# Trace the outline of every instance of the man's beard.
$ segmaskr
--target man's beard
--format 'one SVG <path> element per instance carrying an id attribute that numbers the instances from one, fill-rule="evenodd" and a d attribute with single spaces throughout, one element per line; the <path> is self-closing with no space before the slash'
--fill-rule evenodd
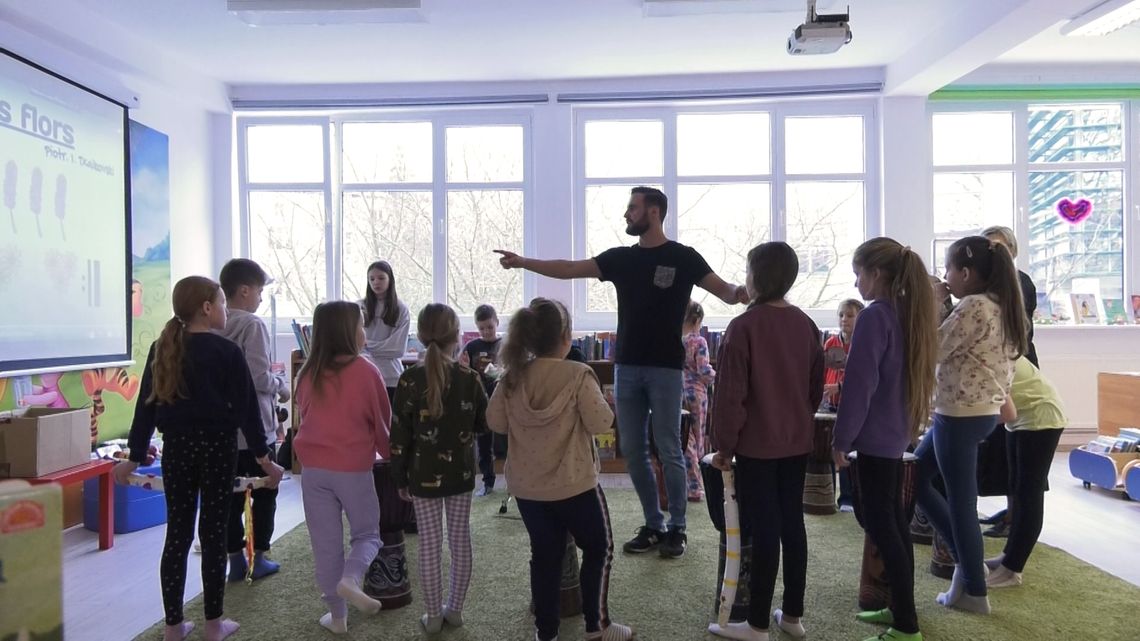
<path id="1" fill-rule="evenodd" d="M 630 222 L 628 223 L 625 231 L 627 235 L 636 236 L 640 236 L 647 232 L 649 228 L 649 223 L 643 220 L 642 222 L 638 223 Z"/>

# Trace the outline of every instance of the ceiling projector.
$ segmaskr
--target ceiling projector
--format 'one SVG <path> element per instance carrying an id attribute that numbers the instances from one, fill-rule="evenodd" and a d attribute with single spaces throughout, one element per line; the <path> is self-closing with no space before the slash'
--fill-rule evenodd
<path id="1" fill-rule="evenodd" d="M 807 19 L 805 23 L 797 27 L 787 41 L 787 52 L 792 55 L 813 55 L 834 53 L 852 40 L 852 34 L 849 24 L 850 11 L 840 14 L 831 14 L 821 15 L 816 13 L 816 0 L 807 0 Z"/>

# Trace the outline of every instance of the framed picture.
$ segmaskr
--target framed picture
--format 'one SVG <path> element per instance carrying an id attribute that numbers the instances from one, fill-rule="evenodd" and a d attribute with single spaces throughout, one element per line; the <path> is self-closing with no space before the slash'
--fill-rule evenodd
<path id="1" fill-rule="evenodd" d="M 1073 313 L 1076 324 L 1100 324 L 1099 305 L 1095 294 L 1070 294 L 1073 307 Z"/>

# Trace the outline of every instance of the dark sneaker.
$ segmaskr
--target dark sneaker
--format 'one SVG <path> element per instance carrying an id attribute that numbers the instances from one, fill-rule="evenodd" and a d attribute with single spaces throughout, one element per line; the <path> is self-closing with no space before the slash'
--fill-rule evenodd
<path id="1" fill-rule="evenodd" d="M 644 526 L 637 529 L 637 534 L 634 538 L 623 545 L 623 550 L 627 553 L 638 554 L 648 552 L 659 546 L 666 534 Z"/>
<path id="2" fill-rule="evenodd" d="M 659 550 L 661 557 L 666 558 L 679 558 L 684 555 L 687 544 L 687 537 L 683 528 L 675 528 L 671 527 L 665 535 Z"/>

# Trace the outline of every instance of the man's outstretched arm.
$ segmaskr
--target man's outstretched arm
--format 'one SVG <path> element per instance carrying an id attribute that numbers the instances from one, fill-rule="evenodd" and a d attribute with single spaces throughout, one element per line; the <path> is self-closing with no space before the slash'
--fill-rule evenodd
<path id="1" fill-rule="evenodd" d="M 697 284 L 702 288 L 716 296 L 722 301 L 729 305 L 740 304 L 748 304 L 749 298 L 746 287 L 742 285 L 738 286 L 727 282 L 722 279 L 714 272 L 710 272 Z"/>
<path id="2" fill-rule="evenodd" d="M 565 280 L 581 278 L 601 278 L 601 271 L 594 259 L 574 260 L 543 260 L 523 257 L 507 250 L 493 250 L 500 255 L 499 263 L 505 269 L 521 268 L 547 277 Z"/>

